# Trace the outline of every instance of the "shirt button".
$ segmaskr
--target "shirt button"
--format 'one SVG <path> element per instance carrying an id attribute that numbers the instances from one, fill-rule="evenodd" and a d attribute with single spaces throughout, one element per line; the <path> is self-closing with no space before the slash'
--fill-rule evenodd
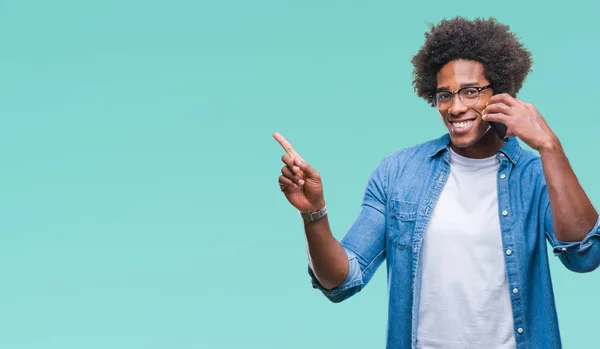
<path id="1" fill-rule="evenodd" d="M 522 328 L 518 328 L 517 331 L 520 335 L 521 334 L 523 333 L 523 329 Z"/>
<path id="2" fill-rule="evenodd" d="M 509 249 L 507 250 L 506 251 L 506 255 L 509 255 L 509 257 L 512 253 L 513 252 Z"/>
<path id="3" fill-rule="evenodd" d="M 507 216 L 508 215 L 508 211 L 507 210 L 503 210 L 502 213 L 503 216 Z"/>
<path id="4" fill-rule="evenodd" d="M 514 294 L 517 294 L 519 292 L 518 288 L 514 288 L 513 291 Z"/>
<path id="5" fill-rule="evenodd" d="M 567 248 L 563 247 L 562 250 L 563 251 L 567 251 Z"/>
<path id="6" fill-rule="evenodd" d="M 501 174 L 500 178 L 503 179 L 507 178 L 506 177 L 506 175 L 505 174 Z"/>

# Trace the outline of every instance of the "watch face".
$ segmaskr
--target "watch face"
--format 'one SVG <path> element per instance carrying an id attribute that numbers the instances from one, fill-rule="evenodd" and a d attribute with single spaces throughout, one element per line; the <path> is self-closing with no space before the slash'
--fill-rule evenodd
<path id="1" fill-rule="evenodd" d="M 327 209 L 328 208 L 324 207 L 323 208 L 316 212 L 310 213 L 306 215 L 307 220 L 310 222 L 312 222 L 322 218 L 327 214 Z"/>
<path id="2" fill-rule="evenodd" d="M 323 217 L 327 214 L 327 210 L 326 207 L 325 207 L 320 210 L 312 213 L 300 213 L 302 217 L 305 221 L 311 221 L 311 222 L 319 219 Z"/>

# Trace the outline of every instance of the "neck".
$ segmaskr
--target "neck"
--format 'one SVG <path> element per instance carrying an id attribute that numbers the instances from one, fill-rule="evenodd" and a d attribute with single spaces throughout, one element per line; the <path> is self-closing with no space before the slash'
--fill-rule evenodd
<path id="1" fill-rule="evenodd" d="M 496 134 L 493 130 L 488 130 L 476 143 L 468 147 L 460 148 L 451 143 L 451 148 L 458 154 L 465 157 L 479 159 L 486 158 L 496 155 L 504 143 Z"/>

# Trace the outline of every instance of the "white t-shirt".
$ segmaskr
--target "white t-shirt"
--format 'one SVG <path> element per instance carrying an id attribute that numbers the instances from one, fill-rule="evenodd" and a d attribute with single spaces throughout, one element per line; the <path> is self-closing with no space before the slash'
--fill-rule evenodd
<path id="1" fill-rule="evenodd" d="M 443 348 L 506 349 L 516 347 L 514 335 L 512 311 L 505 267 L 498 212 L 497 189 L 497 176 L 499 161 L 495 156 L 483 159 L 466 158 L 450 151 L 450 172 L 448 180 L 441 193 L 424 236 L 421 255 L 422 278 L 417 335 L 417 349 Z"/>

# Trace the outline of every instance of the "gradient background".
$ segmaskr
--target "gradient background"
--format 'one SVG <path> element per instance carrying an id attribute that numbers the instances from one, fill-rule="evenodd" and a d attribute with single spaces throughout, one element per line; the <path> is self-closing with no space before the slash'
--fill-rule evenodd
<path id="1" fill-rule="evenodd" d="M 460 14 L 468 18 L 493 15 L 512 28 L 533 53 L 534 67 L 519 97 L 535 104 L 560 138 L 580 181 L 595 204 L 600 203 L 597 150 L 600 119 L 595 108 L 600 91 L 596 61 L 599 53 L 598 2 L 571 1 L 540 6 L 523 1 L 430 1 L 426 3 L 391 1 L 211 1 L 31 1 L 0 1 L 0 349 L 144 348 L 383 348 L 386 323 L 385 268 L 381 268 L 365 291 L 341 304 L 332 304 L 309 284 L 301 220 L 277 188 L 282 150 L 270 135 L 279 130 L 322 174 L 334 233 L 339 239 L 357 216 L 367 179 L 381 159 L 392 152 L 439 136 L 445 131 L 436 113 L 412 92 L 410 59 L 422 44 L 428 24 Z M 566 348 L 589 348 L 599 346 L 600 272 L 575 275 L 550 256 L 563 341 Z"/>

